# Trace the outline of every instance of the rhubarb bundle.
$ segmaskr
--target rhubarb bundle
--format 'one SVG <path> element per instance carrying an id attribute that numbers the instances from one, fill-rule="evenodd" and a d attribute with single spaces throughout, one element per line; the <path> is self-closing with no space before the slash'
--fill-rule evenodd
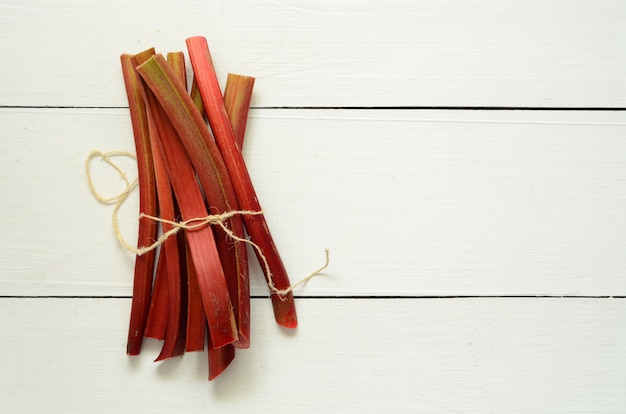
<path id="1" fill-rule="evenodd" d="M 140 209 L 137 251 L 127 349 L 129 355 L 139 355 L 144 337 L 163 339 L 163 347 L 156 361 L 180 355 L 186 352 L 208 350 L 209 380 L 214 379 L 234 360 L 236 350 L 250 347 L 250 300 L 247 244 L 251 245 L 261 265 L 268 285 L 276 322 L 287 328 L 295 328 L 297 324 L 295 304 L 288 276 L 266 222 L 241 151 L 254 80 L 248 76 L 229 74 L 223 95 L 215 73 L 206 38 L 193 36 L 186 41 L 192 68 L 192 86 L 188 88 L 184 52 L 173 52 L 164 56 L 155 52 L 154 48 L 135 54 L 121 54 L 121 61 L 137 154 Z"/>

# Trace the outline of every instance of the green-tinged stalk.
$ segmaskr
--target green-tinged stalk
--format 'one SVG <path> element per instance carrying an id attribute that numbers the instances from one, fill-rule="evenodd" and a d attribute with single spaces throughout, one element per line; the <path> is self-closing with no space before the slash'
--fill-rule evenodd
<path id="1" fill-rule="evenodd" d="M 177 76 L 182 83 L 185 89 L 187 89 L 186 66 L 184 53 L 181 51 L 176 52 L 169 52 L 166 59 L 173 71 Z"/>
<path id="2" fill-rule="evenodd" d="M 199 112 L 203 117 L 204 119 L 205 114 L 204 105 L 202 101 L 202 97 L 201 97 L 197 82 L 194 76 L 190 93 L 190 96 L 195 105 Z"/>
<path id="3" fill-rule="evenodd" d="M 233 130 L 237 145 L 242 150 L 245 133 L 252 94 L 255 81 L 255 77 L 246 76 L 238 74 L 228 73 L 223 98 L 226 111 Z"/>
<path id="4" fill-rule="evenodd" d="M 215 140 L 229 172 L 241 209 L 253 211 L 262 211 L 244 160 L 227 115 L 220 88 L 205 37 L 196 36 L 186 40 L 189 55 Z M 296 308 L 287 272 L 274 242 L 263 214 L 243 216 L 246 228 L 251 239 L 259 248 L 260 252 L 256 251 L 263 268 L 270 291 L 276 320 L 279 325 L 289 328 L 295 328 L 297 324 Z M 269 269 L 265 269 L 266 262 Z"/>
<path id="5" fill-rule="evenodd" d="M 149 137 L 147 117 L 144 103 L 138 86 L 140 81 L 136 73 L 132 54 L 122 54 L 120 58 L 128 100 L 137 158 L 139 187 L 139 209 L 141 214 L 158 215 L 156 189 Z M 152 279 L 155 263 L 155 252 L 151 251 L 146 254 L 136 256 L 130 317 L 127 345 L 127 354 L 136 356 L 140 353 L 149 310 L 152 286 Z M 143 247 L 149 245 L 156 239 L 158 227 L 156 222 L 146 219 L 140 219 L 138 229 L 138 246 Z M 154 54 L 154 49 L 149 49 L 135 56 L 135 61 L 142 61 Z"/>

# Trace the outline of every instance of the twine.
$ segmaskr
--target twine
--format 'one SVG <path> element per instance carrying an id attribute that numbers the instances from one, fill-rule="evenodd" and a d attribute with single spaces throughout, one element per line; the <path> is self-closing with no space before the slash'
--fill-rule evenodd
<path id="1" fill-rule="evenodd" d="M 136 156 L 130 152 L 120 151 L 111 151 L 104 153 L 98 150 L 94 150 L 89 153 L 85 163 L 86 174 L 91 193 L 99 201 L 105 204 L 115 203 L 112 218 L 113 229 L 117 239 L 125 249 L 137 255 L 142 255 L 159 247 L 170 237 L 182 230 L 187 230 L 191 231 L 200 229 L 209 225 L 219 225 L 233 241 L 248 243 L 254 248 L 264 267 L 268 286 L 271 292 L 279 296 L 285 296 L 295 288 L 325 270 L 329 265 L 329 250 L 325 248 L 325 264 L 286 289 L 278 289 L 274 284 L 268 261 L 259 246 L 248 238 L 239 237 L 228 228 L 225 222 L 235 215 L 260 215 L 263 211 L 238 210 L 180 221 L 173 221 L 146 214 L 140 212 L 139 219 L 146 218 L 162 224 L 168 224 L 173 227 L 164 233 L 153 243 L 144 247 L 136 247 L 126 242 L 120 230 L 118 218 L 119 210 L 134 188 L 138 186 L 138 178 L 131 181 L 127 178 L 126 173 L 110 158 L 116 156 L 125 156 L 136 160 Z M 118 194 L 111 197 L 105 197 L 98 192 L 93 182 L 90 167 L 92 159 L 97 157 L 101 158 L 117 172 L 125 184 L 125 188 Z"/>
<path id="2" fill-rule="evenodd" d="M 87 178 L 91 193 L 99 201 L 105 204 L 115 203 L 114 209 L 112 215 L 112 223 L 115 235 L 121 245 L 131 252 L 135 248 L 126 242 L 123 237 L 119 228 L 118 214 L 123 204 L 129 196 L 133 189 L 138 186 L 138 178 L 131 181 L 127 178 L 126 173 L 113 161 L 111 157 L 118 156 L 124 156 L 136 160 L 136 155 L 129 152 L 121 151 L 111 151 L 104 153 L 97 150 L 92 150 L 88 155 L 85 164 Z M 96 189 L 92 179 L 90 166 L 92 159 L 98 157 L 104 161 L 116 171 L 125 184 L 125 189 L 118 194 L 111 197 L 104 197 Z"/>

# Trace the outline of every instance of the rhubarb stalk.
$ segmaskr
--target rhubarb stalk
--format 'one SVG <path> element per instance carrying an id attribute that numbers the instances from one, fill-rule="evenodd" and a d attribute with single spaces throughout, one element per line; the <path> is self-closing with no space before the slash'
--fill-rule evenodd
<path id="1" fill-rule="evenodd" d="M 262 211 L 243 157 L 234 134 L 233 129 L 228 119 L 220 88 L 209 51 L 206 38 L 199 36 L 186 39 L 188 51 L 193 69 L 215 139 L 229 172 L 241 209 L 251 211 Z M 243 216 L 246 228 L 252 242 L 259 248 L 255 250 L 263 269 L 269 287 L 272 300 L 275 318 L 279 325 L 289 328 L 295 328 L 297 324 L 296 308 L 287 272 L 274 242 L 263 214 Z"/>
<path id="2" fill-rule="evenodd" d="M 241 148 L 243 148 L 244 137 L 245 133 L 253 88 L 255 79 L 253 77 L 234 74 L 229 74 L 227 80 L 224 96 L 224 100 L 227 110 L 229 119 L 233 127 L 238 142 Z M 240 338 L 234 345 L 240 348 L 247 348 L 250 344 L 250 302 L 249 279 L 249 269 L 246 263 L 241 263 L 242 268 L 238 272 L 239 277 L 237 277 L 238 305 L 237 309 Z M 240 256 L 247 255 L 246 246 L 241 242 L 237 248 L 241 249 Z"/>
<path id="3" fill-rule="evenodd" d="M 229 73 L 224 90 L 224 104 L 227 115 L 232 127 L 233 131 L 238 147 L 242 150 L 245 133 L 252 94 L 255 78 L 253 77 Z"/>
<path id="4" fill-rule="evenodd" d="M 149 312 L 143 337 L 147 337 L 161 340 L 165 338 L 165 333 L 167 328 L 168 310 L 168 280 L 165 250 L 161 250 L 157 260 Z"/>
<path id="5" fill-rule="evenodd" d="M 238 260 L 233 264 L 240 267 L 234 269 L 236 278 L 228 281 L 232 298 L 236 297 L 236 315 L 239 332 L 239 339 L 232 344 L 219 348 L 215 348 L 208 334 L 208 358 L 209 380 L 213 380 L 222 373 L 235 358 L 235 348 L 248 348 L 250 344 L 250 306 L 249 275 L 247 263 Z M 243 141 L 253 86 L 254 78 L 241 75 L 229 75 L 226 86 L 224 100 L 228 111 L 229 119 L 233 125 L 239 144 L 243 146 Z M 201 113 L 205 112 L 200 97 L 199 102 L 194 97 L 194 93 L 200 96 L 195 81 L 196 89 L 192 89 L 192 98 Z M 237 255 L 247 258 L 246 246 L 241 242 L 234 247 L 241 250 Z"/>
<path id="6" fill-rule="evenodd" d="M 186 253 L 186 263 L 188 283 L 188 307 L 187 320 L 186 343 L 186 351 L 188 352 L 205 350 L 206 327 L 207 321 L 203 305 L 198 279 L 188 246 L 187 244 Z"/>
<path id="7" fill-rule="evenodd" d="M 167 280 L 168 292 L 167 323 L 162 350 L 156 361 L 183 354 L 185 347 L 184 336 L 181 332 L 181 317 L 182 313 L 181 296 L 181 256 L 179 251 L 178 234 L 169 238 L 163 243 L 161 251 L 166 257 Z M 160 218 L 173 222 L 177 220 L 171 183 L 168 175 L 166 166 L 157 143 L 159 139 L 155 138 L 151 140 L 159 206 Z M 168 61 L 183 82 L 185 81 L 185 67 L 184 56 L 182 52 L 168 53 Z M 170 223 L 162 222 L 163 233 L 174 229 Z M 151 134 L 154 138 L 160 132 L 154 123 L 148 123 L 156 130 Z"/>
<path id="8" fill-rule="evenodd" d="M 250 310 L 249 283 L 249 272 L 246 246 L 239 243 L 235 244 L 228 234 L 221 228 L 215 228 L 216 242 L 229 287 L 229 291 L 232 299 L 237 322 L 239 338 L 233 344 L 239 348 L 249 348 L 249 340 L 250 324 L 249 320 Z M 205 118 L 204 108 L 197 84 L 194 78 L 190 95 L 192 100 L 198 111 Z M 236 218 L 235 229 L 234 233 L 239 237 L 243 238 L 243 223 L 241 218 Z M 209 360 L 218 360 L 220 356 L 213 356 L 214 350 L 209 346 Z M 221 357 L 229 358 L 232 353 L 221 353 Z M 223 360 L 219 365 L 227 366 Z M 226 208 L 223 204 L 218 207 Z"/>
<path id="9" fill-rule="evenodd" d="M 178 247 L 177 234 L 166 239 L 161 247 L 161 254 L 165 259 L 167 295 L 167 323 L 162 350 L 156 361 L 182 354 L 184 350 L 184 342 L 182 348 L 180 343 L 181 301 L 181 294 L 180 253 Z M 171 185 L 166 166 L 157 143 L 156 135 L 160 133 L 156 128 L 155 123 L 150 123 L 155 130 L 151 141 L 153 150 L 160 218 L 174 222 L 177 219 Z M 173 229 L 173 225 L 165 222 L 162 224 L 163 232 L 167 232 Z"/>
<path id="10" fill-rule="evenodd" d="M 135 66 L 132 62 L 133 56 L 129 54 L 122 54 L 120 58 L 129 107 L 137 157 L 139 188 L 139 209 L 142 214 L 157 215 L 157 206 L 156 189 L 145 105 L 138 87 L 140 81 L 135 71 Z M 139 355 L 141 348 L 147 319 L 149 311 L 152 286 L 152 278 L 155 262 L 155 251 L 140 256 L 136 256 L 130 318 L 127 345 L 127 355 Z M 140 219 L 138 229 L 138 246 L 142 247 L 150 244 L 156 239 L 158 227 L 156 222 L 146 219 Z M 154 54 L 154 49 L 151 48 L 137 55 L 136 60 L 145 60 L 145 58 Z"/>

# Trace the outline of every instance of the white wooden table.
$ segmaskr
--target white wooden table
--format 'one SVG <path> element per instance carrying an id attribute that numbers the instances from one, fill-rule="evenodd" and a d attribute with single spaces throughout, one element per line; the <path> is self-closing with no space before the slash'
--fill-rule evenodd
<path id="1" fill-rule="evenodd" d="M 108 413 L 135 412 L 170 413 L 328 412 L 623 413 L 626 400 L 626 3 L 618 0 L 556 1 L 252 1 L 4 1 L 0 2 L 0 229 L 0 412 Z M 206 353 L 195 353 L 153 364 L 161 343 L 148 339 L 139 358 L 124 355 L 134 258 L 117 244 L 111 228 L 111 208 L 95 202 L 87 186 L 83 164 L 90 149 L 134 151 L 119 56 L 155 46 L 159 52 L 185 50 L 184 39 L 195 34 L 208 37 L 221 82 L 229 71 L 257 77 L 244 154 L 278 246 L 294 281 L 322 263 L 324 247 L 331 250 L 331 265 L 323 274 L 296 289 L 300 326 L 294 333 L 277 328 L 258 265 L 252 269 L 252 344 L 217 381 L 207 382 Z M 122 209 L 122 229 L 130 241 L 136 236 L 136 196 Z M 120 182 L 102 172 L 103 191 L 115 191 Z"/>

